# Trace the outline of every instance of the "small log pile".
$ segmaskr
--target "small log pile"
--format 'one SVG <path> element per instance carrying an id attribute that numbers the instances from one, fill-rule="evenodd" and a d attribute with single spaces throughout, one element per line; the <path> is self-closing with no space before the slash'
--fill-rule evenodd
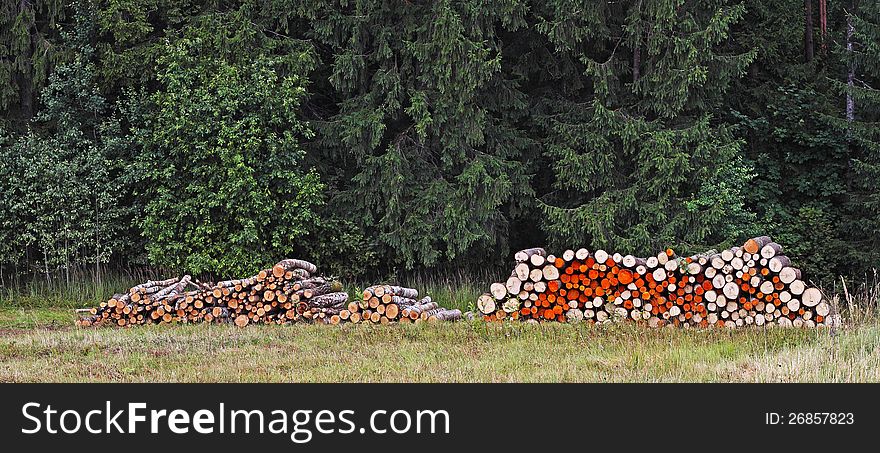
<path id="1" fill-rule="evenodd" d="M 117 294 L 97 307 L 90 309 L 90 314 L 77 322 L 81 326 L 111 325 L 122 326 L 170 323 L 233 323 L 241 328 L 249 324 L 282 324 L 298 322 L 332 323 L 346 307 L 348 296 L 337 281 L 314 275 L 318 269 L 310 262 L 294 259 L 285 259 L 249 278 L 207 283 L 194 282 L 190 276 L 142 283 L 131 288 L 125 294 Z"/>
<path id="2" fill-rule="evenodd" d="M 568 322 L 588 321 L 599 323 L 627 319 L 645 323 L 651 327 L 672 326 L 722 326 L 731 328 L 754 325 L 765 326 L 820 327 L 834 325 L 836 318 L 831 306 L 820 290 L 805 283 L 799 270 L 783 252 L 782 247 L 766 235 L 750 239 L 741 246 L 687 257 L 677 257 L 671 249 L 643 258 L 597 250 L 591 253 L 585 248 L 564 251 L 561 256 L 549 255 L 542 247 L 523 250 L 515 254 L 516 265 L 507 281 L 490 284 L 489 292 L 481 295 L 476 302 L 478 310 L 486 321 L 509 319 Z"/>
<path id="3" fill-rule="evenodd" d="M 454 321 L 462 319 L 463 315 L 459 309 L 446 309 L 441 307 L 428 296 L 420 298 L 417 289 L 390 285 L 376 285 L 365 288 L 360 301 L 349 302 L 347 309 L 340 314 L 343 320 L 355 323 L 370 323 L 386 324 L 394 322 L 409 323 L 409 322 L 420 323 L 426 321 Z"/>

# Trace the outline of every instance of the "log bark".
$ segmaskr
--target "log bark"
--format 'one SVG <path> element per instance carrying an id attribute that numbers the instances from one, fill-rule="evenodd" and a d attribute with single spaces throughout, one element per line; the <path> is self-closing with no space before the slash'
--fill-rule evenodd
<path id="1" fill-rule="evenodd" d="M 283 277 L 287 271 L 291 271 L 295 269 L 302 269 L 310 274 L 314 274 L 317 272 L 317 268 L 314 264 L 304 260 L 294 259 L 285 259 L 275 264 L 272 269 L 272 275 L 276 277 Z"/>
<path id="2" fill-rule="evenodd" d="M 147 294 L 151 294 L 156 292 L 160 289 L 165 288 L 180 281 L 176 278 L 171 278 L 171 279 L 151 281 L 148 281 L 130 288 L 129 290 L 129 294 L 133 294 L 139 292 L 143 292 Z M 154 288 L 156 290 L 149 291 Z"/>
<path id="3" fill-rule="evenodd" d="M 402 297 L 414 299 L 418 298 L 418 290 L 414 288 L 403 287 L 399 286 L 386 286 L 386 292 L 389 292 L 394 295 Z"/>
<path id="4" fill-rule="evenodd" d="M 308 302 L 311 307 L 316 308 L 322 308 L 344 306 L 348 300 L 348 294 L 344 292 L 334 292 L 313 297 Z"/>
<path id="5" fill-rule="evenodd" d="M 546 256 L 546 251 L 542 248 L 532 248 L 519 251 L 515 253 L 514 258 L 517 262 L 524 262 L 529 261 L 532 255 Z"/>
<path id="6" fill-rule="evenodd" d="M 453 309 L 449 310 L 445 309 L 441 311 L 432 315 L 428 318 L 429 320 L 444 321 L 456 321 L 462 319 L 462 312 L 457 309 Z"/>

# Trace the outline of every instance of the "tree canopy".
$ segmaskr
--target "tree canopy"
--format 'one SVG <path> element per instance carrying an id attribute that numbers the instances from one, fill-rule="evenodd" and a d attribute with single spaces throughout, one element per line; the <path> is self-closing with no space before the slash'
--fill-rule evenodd
<path id="1" fill-rule="evenodd" d="M 73 267 L 108 263 L 162 266 L 198 273 L 246 274 L 292 253 L 345 275 L 450 266 L 480 268 L 508 260 L 512 250 L 536 245 L 604 247 L 638 255 L 670 246 L 684 253 L 727 246 L 759 233 L 776 237 L 815 280 L 860 275 L 880 266 L 880 5 L 865 1 L 831 2 L 825 18 L 805 13 L 804 0 L 655 0 L 591 1 L 227 0 L 45 0 L 5 3 L 0 13 L 0 206 L 0 267 L 50 275 Z"/>

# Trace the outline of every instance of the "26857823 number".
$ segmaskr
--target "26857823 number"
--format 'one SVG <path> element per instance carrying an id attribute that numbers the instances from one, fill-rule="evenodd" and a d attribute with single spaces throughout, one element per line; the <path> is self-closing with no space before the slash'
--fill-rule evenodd
<path id="1" fill-rule="evenodd" d="M 773 425 L 783 424 L 796 425 L 850 425 L 854 424 L 854 413 L 850 412 L 790 412 L 786 414 L 781 414 L 773 412 L 767 412 L 765 415 L 765 423 Z"/>

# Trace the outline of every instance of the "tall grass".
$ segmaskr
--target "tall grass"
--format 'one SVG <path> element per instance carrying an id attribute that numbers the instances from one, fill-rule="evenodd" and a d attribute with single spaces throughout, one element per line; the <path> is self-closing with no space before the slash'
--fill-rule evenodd
<path id="1" fill-rule="evenodd" d="M 114 294 L 123 292 L 135 284 L 160 277 L 163 273 L 159 270 L 118 268 L 110 270 L 78 269 L 63 276 L 52 276 L 48 279 L 40 277 L 13 280 L 0 287 L 0 307 L 31 308 L 79 308 L 93 306 L 108 299 Z"/>
<path id="2" fill-rule="evenodd" d="M 868 276 L 864 282 L 854 285 L 841 278 L 839 287 L 828 296 L 834 306 L 838 308 L 845 320 L 857 324 L 866 322 L 880 318 L 880 276 L 875 268 L 872 275 Z"/>

